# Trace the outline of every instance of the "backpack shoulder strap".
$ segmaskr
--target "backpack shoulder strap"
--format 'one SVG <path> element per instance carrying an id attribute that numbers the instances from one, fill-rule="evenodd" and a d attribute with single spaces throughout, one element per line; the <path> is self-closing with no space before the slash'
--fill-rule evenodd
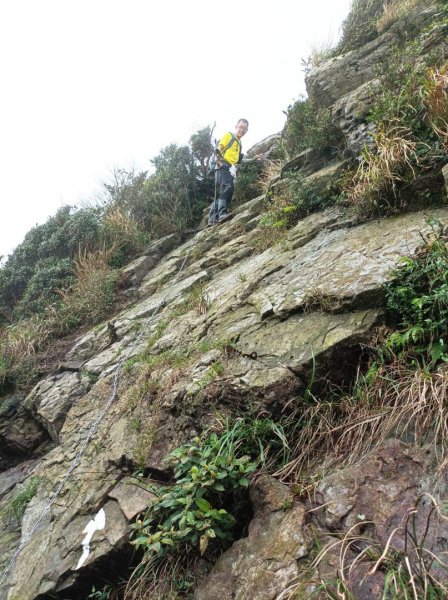
<path id="1" fill-rule="evenodd" d="M 236 139 L 236 135 L 230 132 L 229 132 L 231 136 L 230 140 L 223 150 L 222 153 L 223 154 L 231 147 Z M 238 143 L 238 140 L 237 141 Z"/>

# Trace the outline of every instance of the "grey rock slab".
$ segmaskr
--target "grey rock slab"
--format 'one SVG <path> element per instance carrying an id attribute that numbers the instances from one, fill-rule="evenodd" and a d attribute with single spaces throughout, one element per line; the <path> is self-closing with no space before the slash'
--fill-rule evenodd
<path id="1" fill-rule="evenodd" d="M 74 402 L 85 394 L 90 387 L 90 382 L 89 378 L 78 373 L 74 372 L 66 372 L 40 381 L 25 399 L 25 404 L 28 409 L 43 426 L 47 431 L 54 442 L 59 443 L 59 432 L 65 420 L 67 413 Z"/>
<path id="2" fill-rule="evenodd" d="M 182 294 L 187 291 L 193 286 L 200 281 L 206 279 L 208 275 L 207 271 L 203 270 L 198 273 L 177 282 L 171 285 L 167 285 L 162 289 L 148 298 L 138 303 L 131 309 L 125 312 L 123 317 L 130 320 L 140 319 L 145 317 L 150 316 L 160 309 L 161 303 L 169 304 L 173 304 L 182 300 Z"/>
<path id="3" fill-rule="evenodd" d="M 448 209 L 436 209 L 372 221 L 347 229 L 338 229 L 322 232 L 307 244 L 297 249 L 294 255 L 285 260 L 285 268 L 273 274 L 265 279 L 263 289 L 255 291 L 248 299 L 263 315 L 272 313 L 282 317 L 316 299 L 326 297 L 331 298 L 335 307 L 353 307 L 355 303 L 372 307 L 381 305 L 383 296 L 383 285 L 389 278 L 391 269 L 396 265 L 400 256 L 412 255 L 422 243 L 422 234 L 430 233 L 431 229 L 427 222 L 428 218 L 448 219 Z"/>
<path id="4" fill-rule="evenodd" d="M 266 320 L 261 326 L 241 332 L 238 346 L 247 353 L 256 352 L 259 360 L 268 367 L 279 366 L 296 369 L 308 364 L 315 358 L 319 363 L 319 357 L 324 354 L 341 345 L 346 346 L 351 346 L 367 340 L 369 335 L 382 313 L 378 310 L 366 310 L 333 315 L 321 313 L 299 314 L 290 316 L 287 320 L 279 321 L 272 319 Z"/>
<path id="5" fill-rule="evenodd" d="M 148 256 L 144 255 L 139 257 L 129 264 L 124 267 L 121 271 L 124 281 L 130 282 L 128 283 L 134 286 L 140 284 L 143 279 L 148 273 L 157 263 L 155 256 Z"/>
<path id="6" fill-rule="evenodd" d="M 43 429 L 34 417 L 22 411 L 20 413 L 6 419 L 2 419 L 0 423 L 0 446 L 5 453 L 12 456 L 24 456 L 29 457 L 31 452 L 39 446 L 45 439 L 46 435 Z"/>
<path id="7" fill-rule="evenodd" d="M 348 147 L 353 151 L 355 155 L 359 155 L 365 147 L 370 147 L 373 143 L 373 135 L 375 128 L 373 124 L 366 121 L 366 118 L 375 100 L 377 91 L 379 87 L 379 80 L 375 79 L 360 86 L 355 90 L 344 96 L 336 101 L 331 108 L 333 122 L 343 131 Z"/>
<path id="8" fill-rule="evenodd" d="M 308 554 L 308 546 L 303 532 L 305 512 L 303 505 L 297 504 L 286 510 L 282 510 L 282 504 L 290 498 L 287 488 L 281 484 L 264 481 L 261 485 L 266 489 L 256 492 L 258 508 L 254 518 L 250 523 L 248 536 L 235 542 L 231 548 L 220 557 L 211 572 L 197 588 L 194 595 L 194 600 L 244 600 L 248 599 L 267 600 L 274 600 L 294 582 L 299 572 L 298 560 Z"/>
<path id="9" fill-rule="evenodd" d="M 115 486 L 108 494 L 113 499 L 117 500 L 120 507 L 129 522 L 138 514 L 146 510 L 151 503 L 158 497 L 155 494 L 143 488 L 135 478 L 130 477 L 126 477 Z"/>
<path id="10" fill-rule="evenodd" d="M 370 538 L 374 547 L 385 548 L 389 542 L 395 550 L 403 550 L 406 546 L 413 572 L 422 549 L 417 550 L 417 540 L 436 557 L 428 568 L 433 576 L 446 584 L 448 577 L 447 571 L 438 561 L 444 561 L 448 536 L 448 522 L 434 510 L 433 500 L 440 505 L 446 497 L 448 480 L 445 472 L 437 471 L 434 454 L 427 449 L 407 445 L 395 439 L 390 439 L 354 465 L 334 471 L 319 482 L 315 493 L 316 507 L 321 507 L 314 512 L 314 518 L 320 526 L 343 535 L 349 531 L 355 536 L 364 522 L 369 524 L 365 534 L 366 543 L 370 543 Z M 415 542 L 410 534 L 406 535 L 406 530 L 414 532 Z M 433 474 L 434 480 L 427 476 Z"/>
<path id="11" fill-rule="evenodd" d="M 329 107 L 342 97 L 376 77 L 375 69 L 379 61 L 391 53 L 391 48 L 396 44 L 399 38 L 397 34 L 391 32 L 387 32 L 357 49 L 331 59 L 312 69 L 306 78 L 306 84 L 308 95 L 316 101 L 319 105 Z"/>
<path id="12" fill-rule="evenodd" d="M 281 138 L 281 133 L 276 133 L 269 136 L 258 142 L 248 150 L 247 155 L 253 157 L 257 155 L 262 154 L 266 157 L 272 152 L 273 148 L 276 149 Z"/>
<path id="13" fill-rule="evenodd" d="M 49 594 L 65 587 L 67 578 L 71 585 L 83 569 L 99 558 L 107 556 L 110 552 L 124 544 L 128 538 L 128 523 L 116 501 L 111 500 L 105 504 L 104 509 L 106 516 L 106 527 L 102 530 L 95 532 L 91 542 L 89 556 L 80 571 L 74 571 L 82 552 L 81 542 L 85 535 L 83 531 L 93 515 L 86 514 L 82 516 L 77 516 L 70 520 L 63 528 L 59 529 L 53 525 L 51 532 L 47 527 L 37 531 L 19 555 L 15 564 L 11 582 L 15 584 L 8 598 L 19 598 L 23 600 L 32 600 L 40 594 Z"/>
<path id="14" fill-rule="evenodd" d="M 174 233 L 169 235 L 162 238 L 158 239 L 151 243 L 146 247 L 144 251 L 144 255 L 160 258 L 173 250 L 179 244 L 181 237 L 178 233 Z"/>
<path id="15" fill-rule="evenodd" d="M 24 461 L 19 465 L 8 470 L 0 474 L 0 498 L 12 489 L 16 485 L 23 482 L 29 476 L 31 472 L 41 459 L 36 459 L 34 460 Z"/>

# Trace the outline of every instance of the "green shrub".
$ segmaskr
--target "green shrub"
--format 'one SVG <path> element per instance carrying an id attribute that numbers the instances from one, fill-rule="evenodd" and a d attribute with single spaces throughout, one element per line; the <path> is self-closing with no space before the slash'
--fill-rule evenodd
<path id="1" fill-rule="evenodd" d="M 156 556 L 160 557 L 169 552 L 179 551 L 180 546 L 190 545 L 202 554 L 206 551 L 209 541 L 217 538 L 223 541 L 232 539 L 232 531 L 236 519 L 222 506 L 228 497 L 250 484 L 247 476 L 255 470 L 255 464 L 250 461 L 249 456 L 237 456 L 233 449 L 222 446 L 222 440 L 214 433 L 203 440 L 197 438 L 191 443 L 180 447 L 171 453 L 168 458 L 169 463 L 173 465 L 175 482 L 172 487 L 163 487 L 158 493 L 158 500 L 148 508 L 143 520 L 139 520 L 132 526 L 135 545 Z"/>
<path id="2" fill-rule="evenodd" d="M 340 42 L 335 50 L 335 54 L 341 54 L 360 47 L 376 38 L 378 34 L 377 29 L 377 21 L 383 13 L 384 7 L 384 0 L 353 0 L 350 12 L 342 25 L 342 34 Z"/>
<path id="3" fill-rule="evenodd" d="M 27 480 L 20 490 L 12 499 L 8 504 L 0 516 L 9 520 L 14 518 L 19 524 L 31 499 L 36 495 L 40 481 L 37 476 L 33 476 Z"/>
<path id="4" fill-rule="evenodd" d="M 44 224 L 35 227 L 27 233 L 24 240 L 13 252 L 0 270 L 0 322 L 10 321 L 34 313 L 42 311 L 48 303 L 57 299 L 57 289 L 66 287 L 73 273 L 73 261 L 80 247 L 84 248 L 95 247 L 99 242 L 99 224 L 102 210 L 95 208 L 84 208 L 73 212 L 72 207 L 64 206 Z"/>
<path id="5" fill-rule="evenodd" d="M 309 148 L 322 152 L 326 152 L 332 154 L 341 149 L 343 142 L 343 137 L 340 131 L 332 122 L 330 113 L 328 109 L 319 107 L 309 98 L 301 97 L 294 104 L 290 105 L 285 113 L 287 118 L 282 134 L 280 145 L 280 150 L 284 159 L 288 160 L 303 151 Z"/>
<path id="6" fill-rule="evenodd" d="M 174 485 L 161 488 L 157 493 L 159 498 L 148 508 L 145 515 L 132 526 L 135 545 L 158 557 L 174 552 L 179 552 L 182 547 L 192 546 L 204 555 L 210 540 L 228 541 L 232 539 L 235 518 L 226 507 L 236 506 L 236 500 L 241 488 L 248 488 L 250 475 L 259 465 L 285 464 L 289 458 L 289 449 L 282 427 L 267 418 L 253 419 L 245 417 L 237 419 L 232 423 L 227 423 L 221 435 L 214 432 L 176 449 L 168 457 L 168 463 L 174 467 Z"/>
<path id="7" fill-rule="evenodd" d="M 431 368 L 436 366 L 440 361 L 448 362 L 448 341 L 445 336 L 448 326 L 448 248 L 441 235 L 442 231 L 441 226 L 436 224 L 440 229 L 435 240 L 427 242 L 425 248 L 414 257 L 403 258 L 402 263 L 393 273 L 394 280 L 387 286 L 387 306 L 393 319 L 398 325 L 398 330 L 391 334 L 386 341 L 386 347 L 393 352 L 405 352 Z"/>
<path id="8" fill-rule="evenodd" d="M 29 317 L 33 314 L 39 313 L 43 313 L 48 305 L 60 302 L 60 296 L 57 292 L 58 288 L 67 288 L 73 281 L 74 276 L 73 267 L 74 269 L 73 260 L 69 258 L 55 258 L 41 259 L 36 265 L 36 269 L 29 279 L 25 290 L 20 300 L 17 304 L 14 311 L 17 318 Z"/>
<path id="9" fill-rule="evenodd" d="M 235 205 L 241 204 L 258 196 L 260 192 L 259 187 L 260 166 L 255 162 L 251 163 L 243 164 L 239 167 L 237 179 L 235 181 L 234 199 Z"/>
<path id="10" fill-rule="evenodd" d="M 394 49 L 378 68 L 380 86 L 375 96 L 375 102 L 366 120 L 373 125 L 372 144 L 362 152 L 360 165 L 356 174 L 346 190 L 350 200 L 363 213 L 388 212 L 403 208 L 409 202 L 427 201 L 426 196 L 434 198 L 433 202 L 438 201 L 442 194 L 441 190 L 433 189 L 408 197 L 407 185 L 419 177 L 426 169 L 433 169 L 447 161 L 448 155 L 446 117 L 446 66 L 436 67 L 445 60 L 437 54 L 425 54 L 425 61 L 421 60 L 425 40 L 428 33 L 438 26 L 438 14 L 433 23 L 410 42 Z"/>
<path id="11" fill-rule="evenodd" d="M 266 203 L 267 208 L 258 223 L 258 236 L 255 241 L 258 248 L 262 250 L 282 238 L 282 232 L 293 226 L 301 219 L 314 212 L 321 210 L 330 205 L 339 203 L 345 200 L 338 181 L 323 181 L 318 179 L 309 182 L 301 173 L 297 172 L 290 175 L 282 192 L 270 196 L 270 202 Z"/>

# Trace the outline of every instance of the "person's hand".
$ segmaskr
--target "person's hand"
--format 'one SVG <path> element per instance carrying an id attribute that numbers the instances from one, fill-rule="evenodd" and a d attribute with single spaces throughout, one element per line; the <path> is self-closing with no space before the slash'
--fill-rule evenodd
<path id="1" fill-rule="evenodd" d="M 232 165 L 229 169 L 230 174 L 234 177 L 236 177 L 236 166 L 234 165 Z"/>

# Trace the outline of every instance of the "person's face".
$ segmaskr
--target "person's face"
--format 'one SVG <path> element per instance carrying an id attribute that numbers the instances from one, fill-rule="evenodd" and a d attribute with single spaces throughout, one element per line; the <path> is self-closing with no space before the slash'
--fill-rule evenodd
<path id="1" fill-rule="evenodd" d="M 238 139 L 239 139 L 244 136 L 248 129 L 248 128 L 247 124 L 243 121 L 239 121 L 236 126 L 236 135 Z"/>

